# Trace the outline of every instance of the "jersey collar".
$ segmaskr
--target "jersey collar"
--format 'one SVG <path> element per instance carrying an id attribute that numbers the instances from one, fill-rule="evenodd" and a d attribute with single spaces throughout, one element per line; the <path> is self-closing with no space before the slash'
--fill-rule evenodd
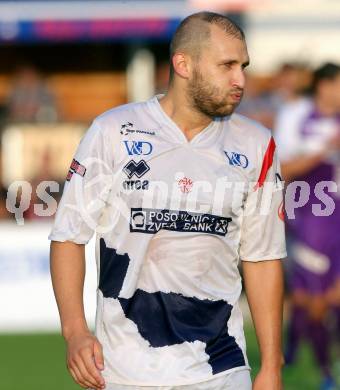
<path id="1" fill-rule="evenodd" d="M 155 118 L 159 124 L 162 130 L 171 141 L 177 143 L 190 145 L 194 145 L 209 142 L 216 141 L 219 136 L 220 136 L 222 129 L 223 118 L 216 118 L 205 128 L 195 136 L 192 140 L 188 141 L 183 132 L 177 125 L 165 112 L 159 103 L 159 99 L 165 95 L 160 94 L 156 95 L 148 101 L 148 106 L 152 113 Z"/>

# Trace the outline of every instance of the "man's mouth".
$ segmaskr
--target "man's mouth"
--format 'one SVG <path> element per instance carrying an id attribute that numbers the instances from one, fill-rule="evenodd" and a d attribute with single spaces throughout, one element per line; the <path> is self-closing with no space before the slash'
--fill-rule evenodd
<path id="1" fill-rule="evenodd" d="M 238 93 L 234 93 L 230 94 L 230 96 L 235 102 L 239 102 L 241 99 L 243 94 L 240 92 L 236 92 Z"/>

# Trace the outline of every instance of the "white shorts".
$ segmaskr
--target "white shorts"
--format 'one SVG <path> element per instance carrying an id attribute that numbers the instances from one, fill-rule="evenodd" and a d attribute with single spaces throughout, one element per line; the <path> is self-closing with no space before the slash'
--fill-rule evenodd
<path id="1" fill-rule="evenodd" d="M 250 372 L 247 368 L 242 370 L 236 371 L 230 373 L 211 380 L 198 383 L 190 385 L 176 386 L 134 386 L 114 384 L 108 384 L 105 388 L 105 390 L 251 390 L 252 386 Z"/>

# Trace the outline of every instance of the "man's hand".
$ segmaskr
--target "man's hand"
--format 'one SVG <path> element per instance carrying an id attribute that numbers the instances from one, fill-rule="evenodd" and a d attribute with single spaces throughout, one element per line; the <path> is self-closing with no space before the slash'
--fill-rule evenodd
<path id="1" fill-rule="evenodd" d="M 105 387 L 105 382 L 100 371 L 104 369 L 104 362 L 101 343 L 100 344 L 96 337 L 89 332 L 84 332 L 82 333 L 78 333 L 66 338 L 67 350 L 67 367 L 75 381 L 83 388 L 89 388 L 97 390 L 104 389 Z"/>
<path id="2" fill-rule="evenodd" d="M 254 381 L 253 386 L 253 390 L 283 390 L 281 374 L 281 370 L 269 370 L 261 369 L 257 375 Z"/>

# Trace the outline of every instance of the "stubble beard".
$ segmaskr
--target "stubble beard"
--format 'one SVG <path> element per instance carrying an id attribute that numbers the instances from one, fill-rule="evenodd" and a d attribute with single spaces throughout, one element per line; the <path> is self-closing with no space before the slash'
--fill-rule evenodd
<path id="1" fill-rule="evenodd" d="M 189 82 L 187 90 L 189 100 L 190 100 L 192 105 L 195 110 L 211 118 L 219 118 L 230 115 L 232 114 L 238 105 L 239 104 L 235 104 L 227 103 L 227 95 L 220 97 L 220 92 L 217 87 L 211 85 L 203 79 L 202 75 L 198 69 L 194 69 L 193 78 Z"/>

